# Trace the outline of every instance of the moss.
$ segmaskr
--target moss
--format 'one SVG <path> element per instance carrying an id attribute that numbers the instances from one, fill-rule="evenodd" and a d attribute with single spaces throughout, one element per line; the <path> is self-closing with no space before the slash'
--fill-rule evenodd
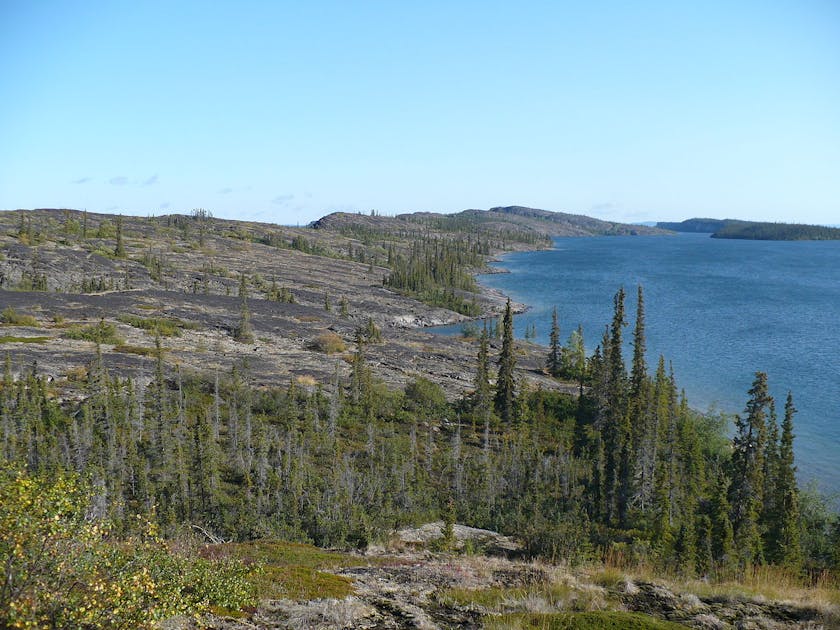
<path id="1" fill-rule="evenodd" d="M 569 630 L 678 630 L 686 627 L 672 622 L 660 620 L 645 614 L 613 611 L 599 611 L 595 612 L 544 614 L 530 613 L 504 615 L 488 619 L 485 627 L 492 630 L 513 629 Z"/>

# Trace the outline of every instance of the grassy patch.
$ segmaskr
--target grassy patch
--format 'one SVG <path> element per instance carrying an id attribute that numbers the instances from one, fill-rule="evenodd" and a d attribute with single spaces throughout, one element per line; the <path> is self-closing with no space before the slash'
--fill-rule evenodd
<path id="1" fill-rule="evenodd" d="M 518 587 L 473 589 L 453 588 L 442 592 L 438 597 L 442 604 L 464 607 L 479 607 L 495 613 L 501 613 L 517 611 L 587 611 L 600 610 L 607 607 L 603 592 L 598 589 L 577 589 L 565 583 L 553 583 Z"/>
<path id="2" fill-rule="evenodd" d="M 184 321 L 178 318 L 172 317 L 152 317 L 146 318 L 130 314 L 127 314 L 116 317 L 120 322 L 152 333 L 156 332 L 164 337 L 179 336 L 182 329 L 197 329 L 198 325 L 193 323 Z"/>
<path id="3" fill-rule="evenodd" d="M 260 598 L 265 599 L 278 599 L 283 598 L 297 600 L 304 600 L 320 598 L 329 598 L 342 599 L 353 593 L 352 582 L 348 577 L 334 575 L 307 567 L 293 565 L 289 566 L 279 566 L 273 565 L 263 567 L 261 571 L 256 572 L 251 579 Z"/>
<path id="4" fill-rule="evenodd" d="M 485 628 L 495 630 L 535 629 L 542 630 L 683 630 L 685 626 L 671 622 L 663 621 L 650 616 L 636 613 L 609 611 L 599 611 L 595 612 L 542 614 L 538 613 L 525 613 L 504 615 L 486 619 Z"/>
<path id="5" fill-rule="evenodd" d="M 42 344 L 47 342 L 52 338 L 47 336 L 31 337 L 0 336 L 0 344 L 11 343 L 29 343 Z"/>
<path id="6" fill-rule="evenodd" d="M 609 589 L 617 589 L 625 582 L 626 578 L 625 574 L 621 571 L 613 567 L 604 567 L 604 568 L 594 573 L 591 577 L 594 583 Z"/>
<path id="7" fill-rule="evenodd" d="M 344 598 L 352 593 L 351 579 L 322 572 L 321 569 L 339 568 L 358 564 L 358 559 L 348 554 L 326 551 L 310 545 L 277 541 L 257 541 L 253 542 L 207 546 L 201 554 L 210 558 L 229 558 L 256 567 L 250 577 L 260 598 L 274 599 L 278 598 L 301 599 L 330 598 Z"/>

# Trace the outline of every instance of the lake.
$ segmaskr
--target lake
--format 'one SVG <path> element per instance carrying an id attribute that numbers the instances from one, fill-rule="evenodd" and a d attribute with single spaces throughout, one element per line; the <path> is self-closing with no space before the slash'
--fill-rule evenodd
<path id="1" fill-rule="evenodd" d="M 613 296 L 621 285 L 627 293 L 626 361 L 629 366 L 638 283 L 644 287 L 648 364 L 652 372 L 661 353 L 673 365 L 679 387 L 684 388 L 692 407 L 702 410 L 715 409 L 730 413 L 742 413 L 755 371 L 765 371 L 781 417 L 788 390 L 792 391 L 798 413 L 795 418 L 795 449 L 801 484 L 816 479 L 822 491 L 840 492 L 840 241 L 783 242 L 712 239 L 709 235 L 681 234 L 671 237 L 604 237 L 555 239 L 553 250 L 507 254 L 496 266 L 510 273 L 480 275 L 480 282 L 530 306 L 528 311 L 515 317 L 515 331 L 519 338 L 532 323 L 536 328 L 536 342 L 547 345 L 553 306 L 557 307 L 563 340 L 581 323 L 589 353 L 594 350 L 612 316 Z M 449 335 L 461 331 L 460 325 L 443 329 Z"/>

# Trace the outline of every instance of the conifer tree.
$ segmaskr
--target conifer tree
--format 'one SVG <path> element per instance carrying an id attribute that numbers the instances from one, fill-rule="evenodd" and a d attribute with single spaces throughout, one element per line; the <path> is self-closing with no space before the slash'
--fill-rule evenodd
<path id="1" fill-rule="evenodd" d="M 645 382 L 647 378 L 647 369 L 645 356 L 646 350 L 645 327 L 645 318 L 643 289 L 641 285 L 638 286 L 637 310 L 633 340 L 633 347 L 634 351 L 631 372 L 631 396 L 635 399 L 640 399 Z"/>
<path id="2" fill-rule="evenodd" d="M 515 382 L 514 378 L 515 360 L 515 353 L 513 337 L 513 320 L 510 299 L 508 299 L 506 305 L 503 321 L 502 340 L 502 347 L 498 362 L 498 375 L 496 384 L 495 405 L 497 411 L 502 420 L 509 423 L 513 420 L 515 397 Z"/>
<path id="3" fill-rule="evenodd" d="M 627 413 L 627 377 L 622 352 L 623 329 L 626 325 L 624 305 L 625 293 L 623 287 L 615 294 L 613 320 L 609 330 L 608 351 L 605 356 L 607 374 L 606 407 L 606 416 L 603 429 L 605 460 L 604 472 L 605 494 L 608 522 L 617 519 L 623 526 L 626 516 L 628 497 L 630 467 L 627 461 L 630 455 L 628 445 L 630 434 Z"/>
<path id="4" fill-rule="evenodd" d="M 550 339 L 549 352 L 547 360 L 547 369 L 550 375 L 556 377 L 560 375 L 562 368 L 560 338 L 560 331 L 558 323 L 557 310 L 555 305 L 552 314 L 552 320 L 550 332 Z"/>
<path id="5" fill-rule="evenodd" d="M 477 366 L 474 387 L 474 406 L 476 417 L 481 420 L 487 425 L 489 431 L 489 422 L 492 402 L 490 380 L 489 354 L 488 347 L 488 331 L 485 323 L 479 338 L 479 346 L 477 358 Z"/>
<path id="6" fill-rule="evenodd" d="M 795 474 L 793 443 L 793 417 L 796 412 L 793 402 L 792 394 L 788 392 L 781 434 L 775 492 L 776 496 L 775 504 L 778 511 L 775 521 L 774 534 L 771 542 L 773 546 L 774 560 L 790 568 L 799 569 L 802 564 L 799 495 Z"/>
<path id="7" fill-rule="evenodd" d="M 248 305 L 248 292 L 245 274 L 240 274 L 239 295 L 241 301 L 240 312 L 240 318 L 236 330 L 235 339 L 240 342 L 245 343 L 250 343 L 254 341 L 253 333 L 250 322 L 250 313 Z"/>
<path id="8" fill-rule="evenodd" d="M 123 223 L 123 219 L 122 215 L 118 215 L 116 219 L 116 243 L 114 252 L 114 256 L 118 258 L 124 258 L 126 254 L 123 241 L 122 229 Z"/>
<path id="9" fill-rule="evenodd" d="M 717 478 L 717 482 L 711 497 L 712 552 L 716 565 L 725 572 L 734 565 L 735 557 L 735 549 L 734 536 L 731 518 L 731 508 L 728 498 L 731 486 L 727 475 L 720 473 Z"/>
<path id="10" fill-rule="evenodd" d="M 750 398 L 745 408 L 745 418 L 736 415 L 736 433 L 733 439 L 732 468 L 732 479 L 730 498 L 734 539 L 741 566 L 763 562 L 763 548 L 759 525 L 763 500 L 764 478 L 764 449 L 767 436 L 766 418 L 771 400 L 767 386 L 767 375 L 763 372 L 756 372 L 756 377 L 749 392 Z"/>

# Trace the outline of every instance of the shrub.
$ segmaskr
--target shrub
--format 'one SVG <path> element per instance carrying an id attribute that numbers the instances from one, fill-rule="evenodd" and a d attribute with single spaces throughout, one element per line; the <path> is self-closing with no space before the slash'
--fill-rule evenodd
<path id="1" fill-rule="evenodd" d="M 148 523 L 142 535 L 125 541 L 114 541 L 107 525 L 86 517 L 92 494 L 74 477 L 59 475 L 55 478 L 32 477 L 19 470 L 1 468 L 0 474 L 0 562 L 4 568 L 4 581 L 0 588 L 0 628 L 149 628 L 157 621 L 179 614 L 198 613 L 213 606 L 235 609 L 254 604 L 255 594 L 246 577 L 247 569 L 241 565 L 180 556 L 169 551 Z"/>
<path id="2" fill-rule="evenodd" d="M 6 307 L 0 314 L 0 322 L 5 325 L 22 326 L 37 326 L 38 324 L 37 320 L 32 315 L 18 314 L 13 307 Z"/>
<path id="3" fill-rule="evenodd" d="M 334 332 L 329 331 L 325 331 L 318 336 L 311 344 L 311 348 L 328 354 L 343 352 L 346 347 L 342 338 Z"/>
<path id="4" fill-rule="evenodd" d="M 198 325 L 172 317 L 156 317 L 146 318 L 130 314 L 126 314 L 116 317 L 120 322 L 152 333 L 157 332 L 161 337 L 179 336 L 181 329 L 196 329 Z"/>
<path id="5" fill-rule="evenodd" d="M 123 343 L 123 339 L 116 334 L 116 326 L 103 320 L 96 324 L 85 326 L 73 326 L 69 328 L 64 332 L 63 336 L 68 339 L 92 341 L 97 343 L 104 344 L 119 345 Z"/>

